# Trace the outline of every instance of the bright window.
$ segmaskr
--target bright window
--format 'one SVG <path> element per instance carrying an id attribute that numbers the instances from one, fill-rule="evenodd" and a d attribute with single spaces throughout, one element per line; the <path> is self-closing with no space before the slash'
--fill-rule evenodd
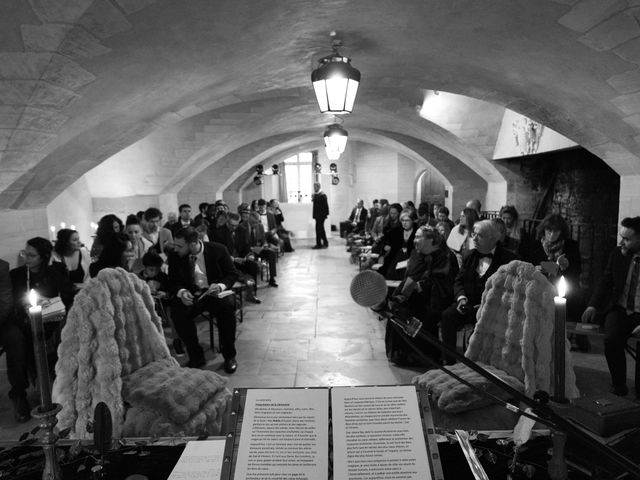
<path id="1" fill-rule="evenodd" d="M 284 160 L 285 173 L 287 193 L 287 203 L 311 203 L 312 190 L 312 162 L 313 156 L 312 152 L 303 152 Z"/>

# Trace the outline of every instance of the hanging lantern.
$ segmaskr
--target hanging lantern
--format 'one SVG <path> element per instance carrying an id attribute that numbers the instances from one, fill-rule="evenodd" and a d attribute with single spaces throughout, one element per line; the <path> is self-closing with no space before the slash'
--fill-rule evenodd
<path id="1" fill-rule="evenodd" d="M 311 78 L 319 108 L 322 113 L 337 114 L 347 114 L 352 112 L 361 76 L 360 71 L 351 66 L 350 59 L 339 54 L 338 47 L 342 46 L 339 40 L 332 41 L 333 53 L 319 60 L 319 67 L 312 72 Z"/>
<path id="2" fill-rule="evenodd" d="M 272 174 L 275 175 L 279 175 L 279 165 L 277 164 L 273 164 L 271 168 L 272 168 Z"/>
<path id="3" fill-rule="evenodd" d="M 341 154 L 345 151 L 346 145 L 348 137 L 348 133 L 340 124 L 335 123 L 325 128 L 324 134 L 324 140 L 326 148 L 336 151 Z"/>
<path id="4" fill-rule="evenodd" d="M 340 156 L 340 152 L 336 150 L 330 149 L 331 148 L 325 146 L 326 155 L 329 160 L 334 161 L 338 160 Z"/>
<path id="5" fill-rule="evenodd" d="M 264 167 L 261 165 L 256 165 L 255 170 L 257 175 L 263 175 L 264 173 Z"/>

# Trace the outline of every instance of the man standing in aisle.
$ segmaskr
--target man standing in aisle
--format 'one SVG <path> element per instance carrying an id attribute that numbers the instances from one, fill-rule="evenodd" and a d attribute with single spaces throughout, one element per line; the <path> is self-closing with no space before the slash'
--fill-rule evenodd
<path id="1" fill-rule="evenodd" d="M 329 214 L 329 208 L 326 194 L 321 189 L 321 184 L 316 182 L 314 185 L 314 195 L 312 196 L 313 208 L 313 213 L 312 215 L 315 221 L 316 243 L 313 249 L 328 248 L 328 242 L 324 226 L 324 223 Z"/>

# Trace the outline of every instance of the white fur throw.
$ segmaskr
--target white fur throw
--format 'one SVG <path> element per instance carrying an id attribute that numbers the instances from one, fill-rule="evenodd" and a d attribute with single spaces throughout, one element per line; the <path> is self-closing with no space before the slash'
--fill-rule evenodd
<path id="1" fill-rule="evenodd" d="M 123 381 L 129 375 L 144 367 L 161 370 L 171 363 L 177 377 L 186 373 L 170 355 L 163 333 L 160 319 L 155 312 L 153 299 L 146 283 L 133 274 L 119 268 L 101 270 L 76 296 L 61 335 L 62 339 L 58 349 L 59 360 L 56 366 L 56 377 L 53 388 L 53 400 L 64 407 L 58 416 L 60 429 L 71 427 L 71 436 L 75 438 L 87 438 L 86 425 L 93 417 L 95 406 L 102 401 L 109 407 L 113 421 L 113 434 L 116 439 L 122 435 L 127 407 L 123 401 Z M 206 372 L 218 380 L 216 391 L 223 389 L 224 379 L 213 372 Z M 147 435 L 145 431 L 137 431 L 136 435 Z"/>
<path id="2" fill-rule="evenodd" d="M 126 403 L 132 407 L 127 410 L 123 434 L 127 436 L 139 436 L 141 431 L 150 436 L 196 436 L 205 432 L 210 435 L 220 434 L 223 420 L 232 395 L 225 387 L 226 379 L 210 371 L 186 368 L 181 370 L 175 359 L 170 358 L 151 363 L 124 378 L 123 397 Z"/>
<path id="3" fill-rule="evenodd" d="M 473 361 L 494 366 L 506 375 L 518 379 L 524 386 L 524 391 L 530 398 L 539 389 L 552 394 L 553 359 L 552 350 L 554 329 L 555 308 L 554 304 L 555 288 L 531 263 L 513 261 L 501 267 L 488 279 L 478 313 L 476 326 L 470 340 L 465 356 Z M 568 398 L 575 398 L 579 396 L 570 351 L 570 343 L 565 341 L 565 393 Z M 425 374 L 414 379 L 414 383 L 426 383 Z M 441 381 L 428 374 L 429 381 Z M 450 400 L 458 408 L 460 403 Z M 469 409 L 478 405 L 469 405 Z"/>

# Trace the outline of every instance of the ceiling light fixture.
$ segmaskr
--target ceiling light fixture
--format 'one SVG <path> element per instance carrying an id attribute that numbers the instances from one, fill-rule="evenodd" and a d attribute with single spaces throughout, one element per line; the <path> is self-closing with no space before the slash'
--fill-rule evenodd
<path id="1" fill-rule="evenodd" d="M 329 147 L 325 147 L 325 149 L 328 160 L 333 161 L 339 160 L 340 156 L 341 155 L 339 151 L 330 149 Z"/>
<path id="2" fill-rule="evenodd" d="M 324 139 L 325 147 L 329 150 L 337 151 L 341 155 L 345 150 L 348 137 L 348 133 L 339 123 L 335 123 L 326 127 L 324 134 Z"/>
<path id="3" fill-rule="evenodd" d="M 319 60 L 319 67 L 312 71 L 311 78 L 319 108 L 322 113 L 335 114 L 348 114 L 352 112 L 361 76 L 360 71 L 350 65 L 350 58 L 342 56 L 337 49 L 342 46 L 342 41 L 334 38 L 332 42 L 333 53 Z M 332 38 L 336 33 L 332 32 Z"/>

